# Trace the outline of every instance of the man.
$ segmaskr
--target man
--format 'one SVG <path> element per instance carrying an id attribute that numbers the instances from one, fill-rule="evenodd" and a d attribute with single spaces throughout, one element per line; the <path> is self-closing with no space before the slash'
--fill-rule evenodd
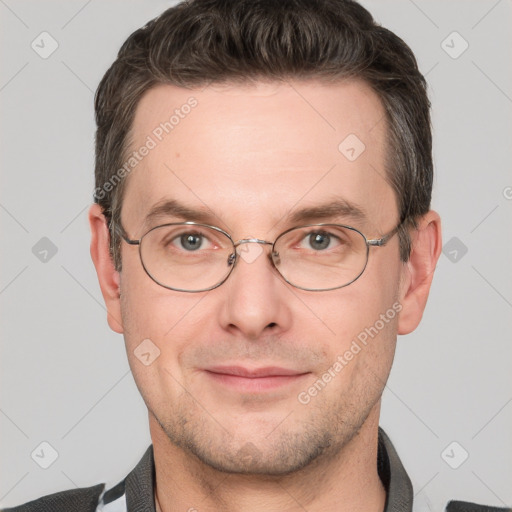
<path id="1" fill-rule="evenodd" d="M 90 209 L 91 251 L 112 329 L 124 336 L 131 370 L 148 410 L 152 444 L 136 468 L 112 490 L 102 484 L 49 496 L 10 510 L 97 511 L 407 511 L 413 510 L 413 488 L 391 442 L 379 425 L 381 396 L 392 365 L 397 335 L 413 332 L 421 320 L 441 247 L 440 217 L 430 209 L 432 174 L 430 119 L 425 83 L 410 49 L 396 35 L 376 25 L 367 11 L 354 2 L 343 0 L 193 0 L 175 6 L 130 36 L 98 88 L 96 99 L 96 202 Z M 452 501 L 446 511 L 499 509 Z"/>

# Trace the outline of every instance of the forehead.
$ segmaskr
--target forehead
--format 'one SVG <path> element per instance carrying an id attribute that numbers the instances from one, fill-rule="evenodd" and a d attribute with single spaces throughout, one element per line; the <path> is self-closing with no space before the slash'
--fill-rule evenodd
<path id="1" fill-rule="evenodd" d="M 137 163 L 129 174 L 123 202 L 122 217 L 124 223 L 138 229 L 152 206 L 168 199 L 177 200 L 191 207 L 209 210 L 220 219 L 234 217 L 245 223 L 266 223 L 267 227 L 295 208 L 311 206 L 339 198 L 360 206 L 372 220 L 387 210 L 390 220 L 396 217 L 394 194 L 385 180 L 386 127 L 384 109 L 379 99 L 369 86 L 359 81 L 327 83 L 305 81 L 282 83 L 260 83 L 249 85 L 211 85 L 203 89 L 188 89 L 162 84 L 147 92 L 139 102 L 133 124 L 131 152 L 137 152 Z"/>

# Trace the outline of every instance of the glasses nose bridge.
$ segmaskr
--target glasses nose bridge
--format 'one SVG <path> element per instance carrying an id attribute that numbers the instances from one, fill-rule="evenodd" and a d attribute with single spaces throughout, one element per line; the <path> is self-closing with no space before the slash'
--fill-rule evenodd
<path id="1" fill-rule="evenodd" d="M 238 251 L 238 247 L 245 244 L 252 243 L 274 247 L 275 243 L 266 240 L 255 238 L 246 238 L 233 243 L 234 253 L 230 257 L 230 264 L 235 263 L 240 255 Z M 272 252 L 268 255 L 271 262 L 275 267 L 276 263 L 273 258 L 278 258 L 279 262 L 279 256 L 276 252 L 275 254 L 271 251 Z"/>
<path id="2" fill-rule="evenodd" d="M 255 238 L 245 238 L 247 239 L 242 239 L 233 244 L 235 248 L 235 249 L 239 246 L 243 244 L 250 243 L 257 243 L 263 245 L 268 245 L 272 246 L 275 244 L 272 242 Z"/>

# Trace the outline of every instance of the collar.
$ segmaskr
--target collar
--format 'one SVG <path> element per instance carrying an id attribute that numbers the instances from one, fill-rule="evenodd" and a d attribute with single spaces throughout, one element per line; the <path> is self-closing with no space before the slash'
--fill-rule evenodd
<path id="1" fill-rule="evenodd" d="M 156 512 L 154 496 L 155 469 L 153 451 L 153 445 L 150 445 L 137 465 L 127 476 L 124 480 L 104 494 L 101 509 L 105 512 L 113 511 L 140 512 Z M 379 476 L 386 490 L 387 495 L 384 512 L 412 512 L 413 490 L 411 482 L 404 468 L 392 443 L 383 429 L 379 427 L 378 434 L 378 447 L 377 466 Z M 126 502 L 126 507 L 120 507 L 122 502 Z"/>
<path id="2" fill-rule="evenodd" d="M 379 476 L 386 490 L 386 502 L 384 512 L 411 512 L 413 505 L 413 488 L 410 480 L 390 439 L 381 427 L 378 428 L 378 451 L 377 464 Z"/>

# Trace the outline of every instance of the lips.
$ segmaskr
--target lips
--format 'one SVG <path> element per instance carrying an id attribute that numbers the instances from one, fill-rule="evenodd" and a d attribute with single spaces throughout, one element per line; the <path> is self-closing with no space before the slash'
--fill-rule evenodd
<path id="1" fill-rule="evenodd" d="M 304 372 L 288 369 L 277 367 L 265 367 L 253 369 L 249 369 L 239 366 L 216 366 L 205 370 L 212 373 L 228 375 L 242 377 L 252 379 L 279 376 L 291 376 L 304 374 L 309 372 Z"/>
<path id="2" fill-rule="evenodd" d="M 260 393 L 274 391 L 284 386 L 296 384 L 311 373 L 296 370 L 273 366 L 257 368 L 248 368 L 240 366 L 216 366 L 205 369 L 205 373 L 211 381 L 221 386 L 226 387 L 232 390 L 244 393 Z"/>

